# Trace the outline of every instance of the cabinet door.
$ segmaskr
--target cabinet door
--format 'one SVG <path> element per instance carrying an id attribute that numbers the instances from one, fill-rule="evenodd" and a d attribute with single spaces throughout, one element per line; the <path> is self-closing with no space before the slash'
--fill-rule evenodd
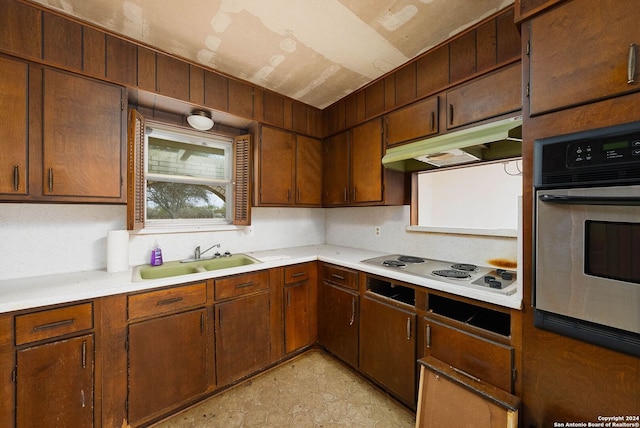
<path id="1" fill-rule="evenodd" d="M 123 125 L 123 89 L 117 86 L 96 81 L 49 69 L 44 69 L 43 106 L 43 192 L 45 196 L 79 198 L 97 198 L 102 201 L 115 202 L 124 200 L 122 167 L 124 150 Z"/>
<path id="2" fill-rule="evenodd" d="M 377 301 L 365 295 L 362 301 L 360 332 L 360 345 L 359 366 L 362 371 L 385 386 L 407 404 L 414 406 L 416 401 L 416 357 L 416 317 L 415 313 Z"/>
<path id="3" fill-rule="evenodd" d="M 551 10 L 532 19 L 530 26 L 530 114 L 534 115 L 640 90 L 637 74 L 634 83 L 630 83 L 628 76 L 629 66 L 640 72 L 639 54 L 630 57 L 630 44 L 640 44 L 640 35 L 637 28 L 640 12 L 637 1 L 631 0 L 604 1 L 599 0 L 566 1 Z"/>
<path id="4" fill-rule="evenodd" d="M 223 386 L 254 372 L 268 365 L 270 361 L 270 329 L 269 292 L 262 293 L 245 297 L 215 305 L 216 327 L 215 337 L 217 384 Z"/>
<path id="5" fill-rule="evenodd" d="M 386 122 L 386 145 L 390 146 L 438 133 L 438 96 L 420 101 L 409 106 L 390 113 L 387 117 Z"/>
<path id="6" fill-rule="evenodd" d="M 517 62 L 493 73 L 451 90 L 446 94 L 447 106 L 447 129 L 450 129 L 520 110 L 522 109 L 521 76 L 521 63 Z"/>
<path id="7" fill-rule="evenodd" d="M 296 142 L 296 204 L 318 206 L 322 205 L 322 149 L 321 140 L 304 136 L 298 135 Z"/>
<path id="8" fill-rule="evenodd" d="M 382 134 L 381 119 L 378 118 L 358 126 L 352 129 L 351 152 L 351 199 L 354 203 L 371 202 L 378 202 L 383 200 L 383 167 L 381 162 L 382 156 Z"/>
<path id="9" fill-rule="evenodd" d="M 443 324 L 425 317 L 424 324 L 425 349 L 421 352 L 445 362 L 462 371 L 480 379 L 485 382 L 508 392 L 512 392 L 513 347 L 501 344 Z"/>
<path id="10" fill-rule="evenodd" d="M 358 365 L 358 337 L 359 315 L 359 297 L 356 292 L 350 291 L 329 283 L 325 281 L 321 288 L 319 316 L 319 342 L 331 353 L 356 369 Z"/>
<path id="11" fill-rule="evenodd" d="M 293 152 L 294 136 L 292 133 L 274 128 L 263 126 L 261 129 L 261 135 L 259 159 L 259 185 L 258 187 L 260 204 L 289 205 L 293 203 L 293 167 L 294 163 Z"/>
<path id="12" fill-rule="evenodd" d="M 285 352 L 290 353 L 310 344 L 311 340 L 310 329 L 310 309 L 309 280 L 296 284 L 284 287 L 284 302 L 285 308 L 284 312 L 285 322 Z"/>
<path id="13" fill-rule="evenodd" d="M 0 194 L 19 195 L 25 195 L 27 191 L 26 181 L 27 175 L 28 138 L 27 126 L 28 111 L 28 68 L 27 64 L 0 57 L 0 75 L 5 77 L 0 80 L 0 111 L 4 117 L 3 124 L 0 128 Z"/>
<path id="14" fill-rule="evenodd" d="M 206 309 L 176 314 L 129 325 L 129 395 L 128 400 L 129 422 L 133 425 L 137 422 L 160 414 L 204 392 L 207 385 L 206 365 L 207 335 L 207 315 Z"/>
<path id="15" fill-rule="evenodd" d="M 323 144 L 323 205 L 343 205 L 348 202 L 349 182 L 349 132 L 346 131 L 326 139 Z"/>
<path id="16" fill-rule="evenodd" d="M 93 334 L 78 337 L 24 349 L 17 352 L 16 423 L 18 427 L 93 427 L 94 373 L 94 341 Z"/>

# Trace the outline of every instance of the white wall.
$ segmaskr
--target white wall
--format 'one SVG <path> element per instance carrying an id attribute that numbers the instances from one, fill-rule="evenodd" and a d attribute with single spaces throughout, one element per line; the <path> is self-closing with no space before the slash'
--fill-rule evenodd
<path id="1" fill-rule="evenodd" d="M 106 236 L 108 231 L 125 228 L 126 206 L 114 205 L 1 204 L 0 213 L 0 280 L 70 272 L 106 269 Z M 148 263 L 151 250 L 156 242 L 162 247 L 164 260 L 175 260 L 191 257 L 196 246 L 200 245 L 203 250 L 216 243 L 220 243 L 222 251 L 240 252 L 319 244 L 325 243 L 324 209 L 264 208 L 253 208 L 252 213 L 252 231 L 250 235 L 243 230 L 171 234 L 143 235 L 130 235 L 129 262 L 133 265 Z"/>
<path id="2" fill-rule="evenodd" d="M 213 244 L 220 243 L 222 251 L 245 252 L 325 243 L 377 250 L 383 252 L 408 254 L 452 261 L 485 264 L 486 260 L 499 257 L 516 260 L 517 254 L 517 239 L 508 238 L 408 232 L 404 229 L 409 222 L 409 206 L 397 207 L 368 207 L 317 209 L 295 208 L 254 208 L 252 212 L 252 231 L 249 235 L 243 230 L 212 232 L 147 235 L 130 235 L 129 262 L 133 265 L 148 263 L 150 252 L 156 241 L 162 247 L 164 260 L 176 260 L 191 257 L 195 246 L 200 245 L 203 250 Z M 124 229 L 127 207 L 105 205 L 3 204 L 0 211 L 0 280 L 69 272 L 106 269 L 106 235 L 109 230 Z M 381 226 L 381 237 L 374 237 L 374 226 Z"/>

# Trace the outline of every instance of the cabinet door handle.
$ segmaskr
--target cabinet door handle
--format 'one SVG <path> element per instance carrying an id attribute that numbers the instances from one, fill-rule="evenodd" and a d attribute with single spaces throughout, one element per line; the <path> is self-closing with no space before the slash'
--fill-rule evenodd
<path id="1" fill-rule="evenodd" d="M 287 307 L 290 307 L 291 305 L 291 291 L 289 288 L 287 291 Z"/>
<path id="2" fill-rule="evenodd" d="M 452 366 L 451 367 L 454 371 L 471 379 L 477 382 L 481 382 L 482 381 L 478 378 L 462 370 Z"/>
<path id="3" fill-rule="evenodd" d="M 290 201 L 291 195 L 291 189 L 287 189 L 287 201 Z"/>
<path id="4" fill-rule="evenodd" d="M 357 200 L 356 196 L 357 194 L 357 190 L 355 186 L 354 185 L 353 192 L 353 201 L 356 201 Z"/>
<path id="5" fill-rule="evenodd" d="M 173 297 L 175 298 L 171 298 L 167 299 L 158 301 L 156 305 L 158 306 L 167 305 L 175 303 L 177 303 L 183 300 L 183 297 Z"/>
<path id="6" fill-rule="evenodd" d="M 431 329 L 430 325 L 427 325 L 426 328 L 426 346 L 427 348 L 431 348 Z"/>
<path id="7" fill-rule="evenodd" d="M 356 307 L 356 301 L 355 297 L 352 297 L 352 309 L 351 318 L 349 323 L 349 327 L 353 325 L 355 321 Z"/>
<path id="8" fill-rule="evenodd" d="M 452 125 L 454 121 L 454 108 L 453 104 L 449 104 L 449 124 Z"/>
<path id="9" fill-rule="evenodd" d="M 630 44 L 629 50 L 628 61 L 628 84 L 634 84 L 636 75 L 636 44 Z"/>
<path id="10" fill-rule="evenodd" d="M 431 113 L 430 123 L 431 131 L 434 131 L 435 129 L 435 113 L 433 110 Z"/>
<path id="11" fill-rule="evenodd" d="M 49 192 L 53 192 L 53 168 L 49 168 L 48 171 L 48 188 Z"/>
<path id="12" fill-rule="evenodd" d="M 344 197 L 343 195 L 344 202 L 347 202 L 347 189 L 348 188 L 344 187 Z"/>
<path id="13" fill-rule="evenodd" d="M 252 282 L 248 282 L 244 283 L 236 284 L 235 287 L 237 289 L 245 288 L 253 286 L 255 284 Z"/>
<path id="14" fill-rule="evenodd" d="M 201 313 L 200 322 L 200 327 L 201 333 L 204 333 L 205 329 L 205 318 L 204 313 Z"/>
<path id="15" fill-rule="evenodd" d="M 82 367 L 83 369 L 86 368 L 87 349 L 87 346 L 86 341 L 83 341 L 82 344 Z"/>
<path id="16" fill-rule="evenodd" d="M 18 165 L 14 165 L 14 172 L 13 177 L 14 191 L 18 191 L 19 189 L 19 167 Z"/>
<path id="17" fill-rule="evenodd" d="M 411 340 L 411 319 L 409 316 L 407 319 L 407 340 Z"/>
<path id="18" fill-rule="evenodd" d="M 44 330 L 51 329 L 75 323 L 75 319 L 65 319 L 67 320 L 62 320 L 49 323 L 35 326 L 33 327 L 33 331 L 39 331 Z"/>
<path id="19" fill-rule="evenodd" d="M 218 309 L 218 325 L 221 330 L 222 327 L 222 309 L 220 306 Z"/>
<path id="20" fill-rule="evenodd" d="M 345 278 L 343 276 L 336 274 L 332 274 L 331 276 L 332 278 L 336 278 L 340 280 L 344 280 Z"/>
<path id="21" fill-rule="evenodd" d="M 299 276 L 304 276 L 305 274 L 305 272 L 300 272 L 292 274 L 292 278 L 301 277 Z"/>

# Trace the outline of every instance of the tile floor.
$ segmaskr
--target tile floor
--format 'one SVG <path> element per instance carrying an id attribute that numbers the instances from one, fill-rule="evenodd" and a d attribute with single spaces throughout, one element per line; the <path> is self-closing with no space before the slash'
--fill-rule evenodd
<path id="1" fill-rule="evenodd" d="M 415 427 L 415 415 L 330 356 L 319 350 L 311 350 L 284 364 L 203 402 L 155 425 L 154 428 L 247 427 L 275 428 L 294 427 L 298 428 L 311 427 L 359 427 L 394 427 Z"/>

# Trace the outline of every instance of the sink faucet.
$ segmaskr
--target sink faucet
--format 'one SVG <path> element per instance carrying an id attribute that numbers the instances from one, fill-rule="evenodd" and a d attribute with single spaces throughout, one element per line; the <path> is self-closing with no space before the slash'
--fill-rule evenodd
<path id="1" fill-rule="evenodd" d="M 200 250 L 200 246 L 198 246 L 195 248 L 194 255 L 194 259 L 199 260 L 203 254 L 216 247 L 220 248 L 220 244 L 219 243 L 213 245 L 207 249 L 203 251 Z"/>

